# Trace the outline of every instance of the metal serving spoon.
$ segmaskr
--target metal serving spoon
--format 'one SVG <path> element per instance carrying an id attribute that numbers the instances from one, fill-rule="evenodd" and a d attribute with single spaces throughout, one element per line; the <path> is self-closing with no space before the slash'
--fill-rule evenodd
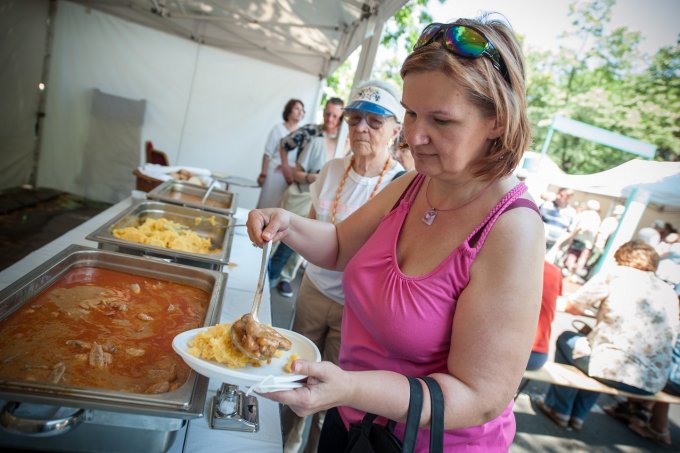
<path id="1" fill-rule="evenodd" d="M 247 335 L 245 329 L 239 330 L 235 329 L 234 325 L 250 316 L 257 323 L 259 323 L 258 315 L 267 271 L 267 265 L 271 248 L 271 241 L 264 242 L 263 249 L 262 258 L 258 284 L 250 312 L 245 315 L 233 323 L 230 334 L 232 342 L 243 354 L 254 360 L 266 360 L 272 357 L 254 352 L 245 347 L 243 343 L 245 342 Z M 259 325 L 260 328 L 275 336 L 280 336 L 273 328 L 267 325 Z M 287 340 L 281 336 L 282 340 L 289 341 Z"/>

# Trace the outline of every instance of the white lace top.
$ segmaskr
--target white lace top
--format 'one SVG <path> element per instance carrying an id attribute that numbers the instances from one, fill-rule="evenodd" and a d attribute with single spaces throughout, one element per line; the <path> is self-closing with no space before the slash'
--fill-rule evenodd
<path id="1" fill-rule="evenodd" d="M 590 351 L 589 376 L 621 382 L 654 393 L 662 389 L 666 382 L 671 364 L 672 350 L 678 330 L 678 299 L 671 287 L 652 273 L 625 266 L 618 266 L 609 271 L 599 273 L 585 284 L 574 296 L 571 303 L 581 309 L 599 307 L 597 311 L 597 323 L 588 337 Z"/>

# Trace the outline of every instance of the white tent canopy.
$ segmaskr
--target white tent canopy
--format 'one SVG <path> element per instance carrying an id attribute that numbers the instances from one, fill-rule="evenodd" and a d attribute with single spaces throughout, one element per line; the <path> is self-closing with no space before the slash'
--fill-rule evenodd
<path id="1" fill-rule="evenodd" d="M 653 205 L 676 208 L 680 208 L 680 162 L 666 162 L 650 161 L 639 159 L 633 159 L 609 170 L 589 175 L 572 175 L 562 174 L 556 177 L 553 184 L 587 192 L 596 193 L 622 198 L 628 198 L 635 189 L 643 189 L 649 193 L 648 203 Z"/>
<path id="2" fill-rule="evenodd" d="M 615 198 L 628 198 L 635 189 L 644 190 L 649 193 L 648 203 L 659 207 L 680 209 L 680 162 L 663 162 L 638 159 L 633 159 L 613 168 L 597 173 L 586 175 L 571 175 L 564 172 L 546 155 L 533 152 L 526 152 L 521 166 L 529 173 L 528 182 L 543 185 L 538 188 L 539 192 L 545 190 L 548 184 L 557 187 L 566 187 L 579 191 Z"/>
<path id="3" fill-rule="evenodd" d="M 129 162 L 130 188 L 134 185 L 133 169 L 142 161 L 142 142 L 149 140 L 168 154 L 171 164 L 207 168 L 217 173 L 253 178 L 258 172 L 267 132 L 279 121 L 286 100 L 299 97 L 306 105 L 307 115 L 302 122 L 313 122 L 323 87 L 322 77 L 333 71 L 358 46 L 370 39 L 406 0 L 337 1 L 273 0 L 109 0 L 71 1 L 27 0 L 7 4 L 0 11 L 0 27 L 4 32 L 0 55 L 0 96 L 3 100 L 0 116 L 0 189 L 27 184 L 37 161 L 37 185 L 84 195 L 91 192 L 84 185 L 83 173 L 91 153 L 116 154 L 130 145 L 114 134 L 102 135 L 112 117 L 105 113 L 95 120 L 92 114 L 94 93 L 98 91 L 116 101 L 144 102 L 145 110 L 138 134 L 131 132 L 126 137 L 140 136 L 137 162 Z M 41 93 L 36 87 L 43 81 L 47 88 Z M 115 168 L 125 168 L 119 161 Z"/>
<path id="4" fill-rule="evenodd" d="M 377 24 L 389 19 L 407 0 L 316 0 L 312 2 L 296 0 L 73 0 L 79 3 L 143 25 L 246 56 L 315 75 L 321 78 L 328 76 L 356 49 Z"/>

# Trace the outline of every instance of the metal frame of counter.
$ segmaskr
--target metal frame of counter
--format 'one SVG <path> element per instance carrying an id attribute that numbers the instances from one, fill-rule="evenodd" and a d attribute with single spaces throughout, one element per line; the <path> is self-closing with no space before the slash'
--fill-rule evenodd
<path id="1" fill-rule="evenodd" d="M 207 416 L 210 406 L 210 402 L 222 383 L 211 378 L 209 385 L 204 417 L 189 421 L 186 429 L 179 433 L 168 453 L 199 453 L 216 451 L 229 452 L 255 451 L 260 452 L 282 452 L 282 440 L 279 407 L 278 403 L 258 396 L 259 410 L 259 432 L 253 433 L 211 429 L 208 425 Z M 229 274 L 219 322 L 229 322 L 250 310 L 256 288 L 262 254 L 261 249 L 254 247 L 248 237 L 244 226 L 248 211 L 239 207 L 235 216 L 236 229 L 232 246 L 229 266 L 224 271 Z M 87 235 L 133 204 L 133 198 L 127 198 L 51 242 L 29 254 L 0 273 L 0 289 L 4 288 L 26 274 L 45 261 L 72 244 L 77 244 L 96 248 L 98 243 L 84 239 Z M 271 323 L 270 289 L 265 285 L 260 311 L 260 321 Z"/>

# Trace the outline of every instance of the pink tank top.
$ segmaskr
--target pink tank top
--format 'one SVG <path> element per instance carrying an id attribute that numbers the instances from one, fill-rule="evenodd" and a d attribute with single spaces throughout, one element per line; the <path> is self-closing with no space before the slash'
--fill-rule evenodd
<path id="1" fill-rule="evenodd" d="M 344 272 L 343 285 L 346 300 L 342 323 L 342 336 L 339 363 L 342 368 L 349 371 L 370 370 L 389 370 L 414 377 L 447 372 L 447 363 L 453 319 L 458 298 L 468 283 L 470 268 L 495 222 L 504 211 L 519 206 L 530 207 L 537 211 L 535 204 L 519 198 L 527 189 L 522 182 L 508 192 L 488 215 L 452 253 L 433 270 L 427 274 L 413 277 L 403 274 L 399 268 L 396 257 L 397 241 L 401 228 L 424 179 L 424 175 L 418 174 L 395 209 L 383 218 L 379 226 L 363 246 L 348 263 Z M 503 413 L 496 418 L 482 425 L 445 431 L 445 451 L 485 452 L 507 451 L 516 432 L 511 400 Z M 360 421 L 365 413 L 348 407 L 339 407 L 345 426 Z M 416 451 L 425 453 L 429 447 L 429 429 L 420 429 Z M 399 437 L 403 436 L 403 424 L 397 424 L 395 431 Z"/>

